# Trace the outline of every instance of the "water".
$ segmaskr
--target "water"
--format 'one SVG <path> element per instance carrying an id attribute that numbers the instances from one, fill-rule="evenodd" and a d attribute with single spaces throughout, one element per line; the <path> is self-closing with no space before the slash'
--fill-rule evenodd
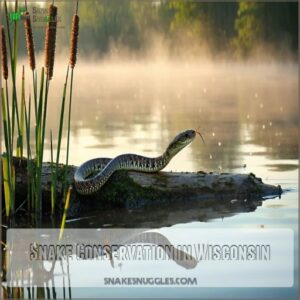
<path id="1" fill-rule="evenodd" d="M 101 61 L 91 62 L 80 61 L 75 71 L 70 161 L 74 166 L 94 157 L 111 157 L 128 152 L 152 156 L 160 155 L 175 135 L 182 130 L 199 128 L 204 137 L 206 146 L 197 138 L 192 144 L 177 155 L 165 169 L 175 171 L 208 171 L 254 173 L 266 183 L 282 186 L 284 192 L 280 199 L 267 199 L 250 210 L 234 209 L 233 205 L 222 206 L 217 203 L 182 208 L 179 203 L 174 207 L 153 211 L 126 212 L 117 210 L 113 212 L 94 211 L 83 215 L 83 220 L 68 221 L 67 227 L 157 227 L 174 226 L 178 227 L 223 228 L 291 228 L 295 234 L 295 246 L 298 240 L 298 139 L 299 135 L 298 98 L 298 70 L 296 65 L 266 64 L 237 64 L 197 61 L 175 62 L 155 60 L 156 61 Z M 154 297 L 213 297 L 241 298 L 248 297 L 296 298 L 298 286 L 298 248 L 295 247 L 295 285 L 291 288 L 271 289 L 221 288 L 181 289 L 177 288 L 165 289 L 83 289 L 73 288 L 72 297 L 117 297 L 121 296 L 136 297 L 147 295 Z M 60 101 L 65 67 L 61 64 L 57 64 L 49 98 L 49 123 L 48 130 L 52 129 L 56 138 Z M 46 143 L 46 159 L 49 159 L 49 139 Z M 61 159 L 65 160 L 63 147 Z"/>

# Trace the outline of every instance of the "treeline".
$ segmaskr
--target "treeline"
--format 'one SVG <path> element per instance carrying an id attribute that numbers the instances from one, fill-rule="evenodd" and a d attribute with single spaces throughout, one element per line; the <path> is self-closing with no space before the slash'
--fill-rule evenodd
<path id="1" fill-rule="evenodd" d="M 167 45 L 171 53 L 191 51 L 197 53 L 197 51 L 206 50 L 213 54 L 229 54 L 242 57 L 250 55 L 259 47 L 272 49 L 285 54 L 287 50 L 297 54 L 298 46 L 298 2 L 210 2 L 171 0 L 149 1 L 131 0 L 127 1 L 121 0 L 103 0 L 101 1 L 83 1 L 80 6 L 83 28 L 83 33 L 81 37 L 85 44 L 91 44 L 102 53 L 106 53 L 110 50 L 112 45 L 125 47 L 130 51 L 144 51 L 151 47 L 152 37 L 159 36 L 161 41 Z"/>
<path id="2" fill-rule="evenodd" d="M 191 54 L 196 55 L 204 51 L 212 55 L 224 55 L 232 57 L 247 57 L 259 50 L 264 51 L 269 55 L 271 51 L 280 55 L 292 54 L 296 57 L 298 50 L 298 2 L 250 2 L 246 1 L 228 2 L 211 2 L 172 0 L 91 0 L 79 2 L 81 31 L 80 38 L 80 54 L 92 53 L 98 55 L 105 55 L 112 52 L 125 51 L 130 55 L 142 55 L 158 44 L 162 45 L 169 55 L 184 54 Z M 73 1 L 57 2 L 62 28 L 58 30 L 58 41 L 63 45 L 67 45 L 69 32 L 63 27 L 64 23 L 68 23 L 74 9 Z M 37 50 L 43 50 L 43 44 L 38 42 L 43 39 L 44 31 L 40 24 L 35 36 Z M 29 11 L 32 12 L 35 2 L 29 2 Z"/>

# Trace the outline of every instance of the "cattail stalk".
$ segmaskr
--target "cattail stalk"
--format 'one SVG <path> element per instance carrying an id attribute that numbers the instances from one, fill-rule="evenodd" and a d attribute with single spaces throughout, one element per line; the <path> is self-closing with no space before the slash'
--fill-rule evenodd
<path id="1" fill-rule="evenodd" d="M 7 2 L 8 1 L 4 0 L 4 7 L 6 19 L 6 23 L 9 51 L 10 55 L 11 71 L 12 83 L 13 87 L 12 94 L 12 116 L 11 129 L 11 148 L 13 152 L 14 129 L 15 125 L 15 119 L 17 120 L 17 124 L 18 134 L 20 135 L 19 117 L 18 110 L 18 105 L 16 87 L 16 64 L 17 58 L 18 30 L 18 24 L 16 20 L 14 23 L 14 29 L 13 44 L 12 42 L 10 30 L 9 15 L 7 6 Z M 17 12 L 18 8 L 18 0 L 15 0 L 15 12 Z"/>
<path id="2" fill-rule="evenodd" d="M 37 87 L 35 74 L 36 64 L 35 55 L 35 51 L 33 37 L 30 15 L 28 11 L 26 11 L 24 20 L 24 26 L 26 42 L 27 54 L 28 54 L 29 64 L 32 71 L 32 77 L 34 93 L 34 102 L 35 114 L 37 120 Z M 27 10 L 27 4 L 26 6 L 26 10 Z"/>
<path id="3" fill-rule="evenodd" d="M 2 71 L 3 77 L 6 81 L 8 78 L 8 65 L 7 52 L 6 41 L 6 37 L 5 33 L 4 26 L 1 26 L 1 40 L 2 62 Z"/>
<path id="4" fill-rule="evenodd" d="M 24 26 L 25 30 L 26 46 L 29 60 L 29 64 L 32 71 L 34 71 L 36 67 L 35 57 L 35 53 L 34 46 L 32 29 L 31 24 L 30 16 L 29 12 L 26 12 L 24 18 Z"/>
<path id="5" fill-rule="evenodd" d="M 79 17 L 77 13 L 78 11 L 78 2 L 77 0 L 76 11 L 76 12 L 73 18 L 71 34 L 71 38 L 70 57 L 71 75 L 70 90 L 69 103 L 68 120 L 67 139 L 66 160 L 66 164 L 64 178 L 64 187 L 66 180 L 67 174 L 66 174 L 68 166 L 69 159 L 70 137 L 71 116 L 72 110 L 73 81 L 74 69 L 76 63 L 77 57 L 78 42 L 79 28 Z"/>
<path id="6" fill-rule="evenodd" d="M 46 78 L 46 86 L 44 103 L 43 111 L 42 126 L 41 153 L 40 162 L 44 161 L 43 160 L 43 154 L 44 147 L 45 131 L 46 123 L 47 109 L 48 95 L 50 80 L 52 79 L 53 75 L 54 64 L 55 56 L 56 34 L 57 24 L 57 7 L 52 4 L 49 7 L 48 23 L 46 31 L 45 46 L 45 56 Z"/>
<path id="7" fill-rule="evenodd" d="M 52 4 L 49 6 L 48 23 L 47 28 L 46 28 L 45 49 L 45 63 L 47 79 L 51 80 L 53 76 L 53 72 L 55 55 L 56 38 L 57 22 L 57 7 Z"/>
<path id="8" fill-rule="evenodd" d="M 36 204 L 35 202 L 37 212 L 41 213 L 41 184 L 42 166 L 44 150 L 45 131 L 46 123 L 47 111 L 47 107 L 49 87 L 50 82 L 53 76 L 54 63 L 55 55 L 56 35 L 57 23 L 57 7 L 52 4 L 49 6 L 48 21 L 46 30 L 45 45 L 45 67 L 46 79 L 44 100 L 43 102 L 41 96 L 38 107 L 37 130 L 36 134 L 37 146 L 37 162 L 36 187 Z"/>
<path id="9" fill-rule="evenodd" d="M 4 95 L 4 88 L 1 89 L 2 115 L 5 142 L 6 154 L 4 154 L 2 158 L 3 168 L 3 175 L 5 204 L 6 216 L 9 216 L 12 208 L 14 208 L 14 198 L 12 170 L 12 143 L 11 126 L 9 102 L 8 87 L 8 62 L 6 41 L 6 37 L 5 33 L 4 26 L 1 26 L 1 38 L 2 70 L 3 78 L 5 79 L 6 97 Z"/>
<path id="10" fill-rule="evenodd" d="M 6 108 L 8 132 L 9 144 L 9 149 L 7 149 L 7 153 L 12 156 L 11 150 L 11 146 L 12 140 L 11 131 L 10 112 L 9 104 L 8 85 L 7 78 L 8 80 L 8 60 L 7 56 L 6 37 L 4 27 L 3 25 L 1 28 L 1 38 L 2 66 L 2 70 L 3 76 L 5 80 L 6 94 Z"/>
<path id="11" fill-rule="evenodd" d="M 70 67 L 73 69 L 75 66 L 77 58 L 78 37 L 79 33 L 79 17 L 76 13 L 73 17 L 72 24 L 71 36 L 70 45 L 71 43 L 70 52 Z"/>
<path id="12" fill-rule="evenodd" d="M 6 91 L 6 104 L 8 123 L 9 137 L 10 145 L 11 143 L 10 116 L 9 108 L 8 91 L 8 86 L 7 82 L 8 76 L 8 61 L 7 54 L 6 37 L 5 33 L 4 26 L 1 26 L 1 49 L 2 57 L 1 55 L 2 70 L 3 78 L 5 79 Z"/>

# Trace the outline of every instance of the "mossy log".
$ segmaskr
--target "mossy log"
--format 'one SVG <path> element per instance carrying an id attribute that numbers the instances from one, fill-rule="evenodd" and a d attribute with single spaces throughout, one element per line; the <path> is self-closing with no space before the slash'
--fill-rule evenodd
<path id="1" fill-rule="evenodd" d="M 154 205 L 176 203 L 191 203 L 191 201 L 206 200 L 216 201 L 229 200 L 243 200 L 247 201 L 263 199 L 264 197 L 275 196 L 280 196 L 282 192 L 281 187 L 263 183 L 261 179 L 252 174 L 213 173 L 197 172 L 193 173 L 187 172 L 170 172 L 148 173 L 120 171 L 114 173 L 107 183 L 98 193 L 88 196 L 79 195 L 74 186 L 71 195 L 71 206 L 68 213 L 73 216 L 78 215 L 83 211 L 92 211 L 96 209 L 124 208 L 133 209 Z M 27 160 L 14 159 L 14 163 L 16 168 L 16 201 L 17 205 L 23 202 L 27 194 Z M 43 212 L 49 212 L 50 206 L 51 168 L 50 163 L 44 163 L 42 173 L 42 185 L 43 207 Z M 56 189 L 57 193 L 57 199 L 61 201 L 61 188 L 62 184 L 60 179 L 64 166 L 60 164 Z M 76 167 L 70 165 L 67 170 L 68 185 L 74 185 L 73 178 Z"/>

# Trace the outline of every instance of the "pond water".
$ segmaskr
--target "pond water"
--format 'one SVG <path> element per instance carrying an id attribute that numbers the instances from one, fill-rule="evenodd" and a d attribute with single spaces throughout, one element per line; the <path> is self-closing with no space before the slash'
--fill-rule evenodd
<path id="1" fill-rule="evenodd" d="M 126 212 L 118 211 L 106 213 L 101 211 L 83 215 L 81 220 L 69 220 L 66 227 L 143 227 L 220 228 L 291 228 L 295 234 L 295 246 L 298 241 L 298 144 L 299 131 L 298 98 L 298 66 L 291 64 L 262 63 L 258 64 L 246 64 L 199 61 L 174 62 L 156 60 L 152 61 L 132 61 L 128 62 L 108 61 L 79 62 L 75 70 L 71 141 L 70 163 L 76 165 L 95 157 L 112 157 L 124 153 L 134 153 L 150 156 L 160 155 L 175 135 L 182 130 L 199 128 L 205 140 L 205 146 L 199 138 L 176 156 L 164 170 L 175 171 L 207 171 L 254 173 L 266 183 L 282 186 L 284 192 L 280 198 L 268 199 L 248 210 L 240 210 L 233 207 L 214 204 L 210 207 L 197 206 L 183 209 L 179 205 L 169 208 L 156 209 L 155 215 L 148 210 L 135 212 Z M 182 289 L 178 288 L 136 289 L 85 289 L 73 288 L 72 297 L 141 297 L 145 295 L 156 297 L 250 298 L 296 298 L 298 286 L 298 248 L 295 247 L 295 285 L 290 288 L 198 288 Z M 53 129 L 53 136 L 57 137 L 57 127 L 61 94 L 65 71 L 65 65 L 59 61 L 56 65 L 49 98 L 49 122 L 48 130 Z M 46 142 L 47 151 L 46 159 L 49 159 L 49 138 Z M 62 150 L 61 160 L 64 161 L 65 146 Z"/>

